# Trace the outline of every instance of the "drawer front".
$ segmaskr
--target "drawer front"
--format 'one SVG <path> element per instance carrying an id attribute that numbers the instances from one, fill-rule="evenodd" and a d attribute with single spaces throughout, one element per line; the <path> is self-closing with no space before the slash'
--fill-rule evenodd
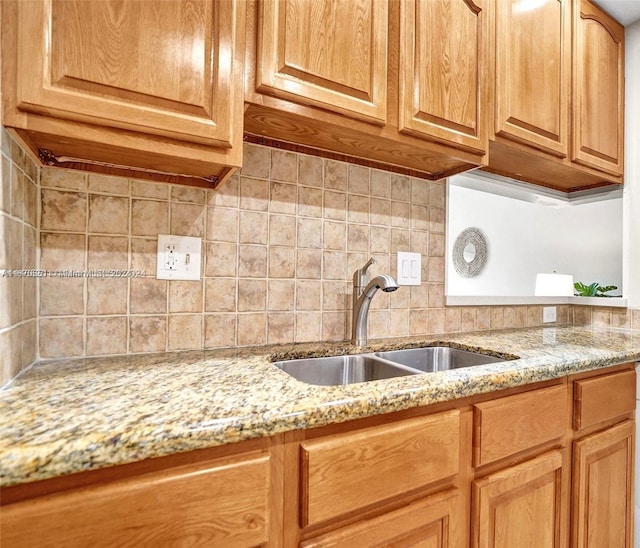
<path id="1" fill-rule="evenodd" d="M 235 547 L 256 546 L 268 541 L 269 523 L 270 457 L 263 453 L 255 453 L 227 461 L 216 461 L 159 472 L 17 503 L 2 507 L 0 517 L 3 544 L 14 547 L 53 546 L 78 547 L 149 546 L 183 546 L 187 538 L 196 545 Z"/>
<path id="2" fill-rule="evenodd" d="M 373 427 L 353 433 L 340 434 L 319 440 L 310 440 L 301 444 L 302 491 L 301 512 L 302 527 L 315 524 L 453 476 L 458 472 L 460 445 L 460 413 L 457 409 L 433 415 L 406 420 L 389 426 Z"/>
<path id="3" fill-rule="evenodd" d="M 564 436 L 567 426 L 567 387 L 563 385 L 535 390 L 474 405 L 474 466 L 484 465 Z"/>
<path id="4" fill-rule="evenodd" d="M 636 372 L 633 370 L 576 381 L 574 385 L 574 407 L 573 426 L 576 431 L 633 411 L 636 405 Z"/>
<path id="5" fill-rule="evenodd" d="M 329 546 L 333 548 L 378 547 L 414 547 L 435 548 L 439 546 L 460 547 L 467 545 L 465 534 L 465 508 L 462 494 L 457 489 L 451 489 L 375 518 L 362 521 L 301 543 L 301 548 L 324 548 Z"/>

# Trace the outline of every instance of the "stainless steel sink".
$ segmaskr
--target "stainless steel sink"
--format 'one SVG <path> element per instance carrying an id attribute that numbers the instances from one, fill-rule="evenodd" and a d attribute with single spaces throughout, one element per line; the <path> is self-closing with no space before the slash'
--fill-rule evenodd
<path id="1" fill-rule="evenodd" d="M 433 372 L 481 365 L 506 361 L 503 359 L 483 354 L 454 348 L 439 346 L 399 350 L 375 353 L 375 355 L 386 360 L 389 360 L 423 372 Z"/>
<path id="2" fill-rule="evenodd" d="M 279 368 L 299 380 L 310 384 L 327 386 L 334 385 L 345 385 L 421 373 L 420 372 L 379 359 L 371 355 L 343 355 L 345 356 L 325 357 L 288 360 L 273 363 Z"/>

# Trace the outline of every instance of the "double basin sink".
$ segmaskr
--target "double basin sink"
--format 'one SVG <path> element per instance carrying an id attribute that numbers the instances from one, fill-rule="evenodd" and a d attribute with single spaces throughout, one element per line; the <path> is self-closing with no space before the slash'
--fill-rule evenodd
<path id="1" fill-rule="evenodd" d="M 361 354 L 287 360 L 274 363 L 277 367 L 300 381 L 310 384 L 328 386 L 358 383 L 410 375 L 428 373 L 500 362 L 506 359 L 481 353 L 443 346 L 426 347 Z"/>

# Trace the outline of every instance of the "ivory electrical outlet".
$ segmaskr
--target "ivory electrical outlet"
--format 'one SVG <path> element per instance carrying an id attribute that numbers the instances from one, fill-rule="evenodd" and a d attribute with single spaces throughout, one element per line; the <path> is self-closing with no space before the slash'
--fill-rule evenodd
<path id="1" fill-rule="evenodd" d="M 200 280 L 201 260 L 201 238 L 195 237 L 168 235 L 158 235 L 157 256 L 157 270 L 156 279 L 179 280 Z"/>
<path id="2" fill-rule="evenodd" d="M 542 318 L 543 323 L 547 323 L 556 322 L 556 308 L 555 306 L 551 306 L 549 307 L 543 307 L 543 320 Z"/>

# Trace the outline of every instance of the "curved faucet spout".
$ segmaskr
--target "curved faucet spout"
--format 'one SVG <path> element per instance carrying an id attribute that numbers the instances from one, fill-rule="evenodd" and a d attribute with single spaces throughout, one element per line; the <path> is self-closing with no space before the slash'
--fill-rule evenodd
<path id="1" fill-rule="evenodd" d="M 371 301 L 378 289 L 388 292 L 396 291 L 399 286 L 390 275 L 379 275 L 372 279 L 362 291 L 358 294 L 358 290 L 354 285 L 352 327 L 352 342 L 357 345 L 365 345 L 367 341 L 368 313 Z"/>

